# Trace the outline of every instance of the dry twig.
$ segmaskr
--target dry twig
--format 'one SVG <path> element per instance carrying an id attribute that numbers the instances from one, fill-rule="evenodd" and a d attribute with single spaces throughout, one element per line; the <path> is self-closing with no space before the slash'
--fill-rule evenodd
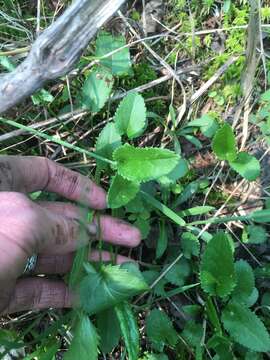
<path id="1" fill-rule="evenodd" d="M 126 0 L 106 0 L 102 1 L 96 0 L 77 0 L 50 26 L 40 35 L 34 43 L 30 52 L 25 61 L 21 64 L 12 72 L 0 77 L 0 113 L 2 113 L 21 101 L 43 86 L 47 81 L 55 79 L 65 75 L 71 70 L 76 62 L 79 58 L 89 42 L 104 23 Z"/>

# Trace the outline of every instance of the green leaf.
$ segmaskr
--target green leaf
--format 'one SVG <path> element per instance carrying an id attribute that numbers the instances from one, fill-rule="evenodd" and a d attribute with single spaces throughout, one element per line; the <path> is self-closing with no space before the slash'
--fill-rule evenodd
<path id="1" fill-rule="evenodd" d="M 134 226 L 138 228 L 140 230 L 141 236 L 142 239 L 146 239 L 150 231 L 150 223 L 149 219 L 145 219 L 141 217 L 138 217 L 134 224 Z"/>
<path id="2" fill-rule="evenodd" d="M 269 317 L 270 313 L 270 291 L 269 293 L 268 291 L 264 293 L 261 298 L 261 306 L 262 308 L 261 307 L 262 312 L 265 316 Z"/>
<path id="3" fill-rule="evenodd" d="M 215 210 L 215 207 L 209 206 L 197 206 L 192 208 L 191 208 L 178 212 L 178 215 L 182 217 L 189 216 L 195 216 L 202 215 L 208 213 L 213 210 Z"/>
<path id="4" fill-rule="evenodd" d="M 231 7 L 231 0 L 226 0 L 224 1 L 223 10 L 225 14 L 228 13 Z"/>
<path id="5" fill-rule="evenodd" d="M 10 59 L 9 57 L 5 56 L 0 56 L 0 65 L 5 69 L 10 72 L 14 70 L 16 67 Z"/>
<path id="6" fill-rule="evenodd" d="M 196 304 L 192 305 L 185 305 L 181 307 L 181 308 L 185 314 L 187 314 L 189 317 L 194 318 L 198 317 L 202 311 L 202 307 L 199 305 Z"/>
<path id="7" fill-rule="evenodd" d="M 144 275 L 145 280 L 150 287 L 160 275 L 159 271 L 149 270 L 143 272 L 143 277 Z M 155 295 L 159 296 L 163 296 L 166 294 L 164 288 L 164 287 L 167 283 L 166 279 L 163 278 L 151 289 Z"/>
<path id="8" fill-rule="evenodd" d="M 228 237 L 225 233 L 220 232 L 215 235 L 207 244 L 202 258 L 200 275 L 201 283 L 203 290 L 211 295 L 223 297 L 229 295 L 232 291 L 236 283 L 232 249 Z M 222 266 L 220 265 L 222 260 Z"/>
<path id="9" fill-rule="evenodd" d="M 113 209 L 118 208 L 127 204 L 133 199 L 134 199 L 140 188 L 139 184 L 126 179 L 119 175 L 116 175 L 113 179 L 108 192 L 108 201 L 109 207 Z"/>
<path id="10" fill-rule="evenodd" d="M 185 139 L 192 143 L 196 148 L 200 150 L 200 148 L 201 150 L 203 146 L 200 140 L 194 136 L 193 135 L 185 134 L 187 135 L 183 135 Z"/>
<path id="11" fill-rule="evenodd" d="M 198 238 L 198 237 L 193 234 L 189 232 L 184 232 L 181 236 L 181 247 L 183 251 L 185 258 L 190 259 L 191 259 L 192 256 L 197 256 L 199 255 L 200 245 Z"/>
<path id="12" fill-rule="evenodd" d="M 224 327 L 228 332 L 233 339 L 240 344 L 254 351 L 262 352 L 266 352 L 270 350 L 270 340 L 269 335 L 264 325 L 260 319 L 248 308 L 241 304 L 230 302 L 222 312 L 222 320 Z"/>
<path id="13" fill-rule="evenodd" d="M 266 265 L 265 263 L 263 267 L 257 267 L 254 272 L 255 273 L 255 277 L 258 278 L 264 278 L 269 279 L 270 277 L 270 265 L 268 262 Z"/>
<path id="14" fill-rule="evenodd" d="M 202 130 L 201 131 L 206 137 L 211 138 L 214 136 L 219 127 L 218 123 L 217 122 L 214 118 L 209 115 L 205 114 L 200 118 L 192 121 L 187 124 L 188 127 L 198 127 Z"/>
<path id="15" fill-rule="evenodd" d="M 258 160 L 253 156 L 245 152 L 239 152 L 235 160 L 229 162 L 231 167 L 244 178 L 250 181 L 255 181 L 260 174 L 260 164 Z"/>
<path id="16" fill-rule="evenodd" d="M 81 306 L 87 313 L 92 314 L 97 313 L 115 305 L 127 299 L 148 289 L 148 286 L 145 281 L 127 270 L 120 267 L 121 266 L 102 265 L 98 273 L 92 266 L 92 272 L 83 279 L 80 285 L 80 292 Z"/>
<path id="17" fill-rule="evenodd" d="M 259 293 L 257 289 L 257 288 L 254 287 L 254 288 L 252 292 L 248 298 L 247 298 L 245 302 L 247 306 L 247 307 L 251 307 L 257 302 L 259 297 Z"/>
<path id="18" fill-rule="evenodd" d="M 167 228 L 164 221 L 161 221 L 159 228 L 159 235 L 157 243 L 156 254 L 156 259 L 160 258 L 163 255 L 167 248 L 168 243 L 168 239 Z"/>
<path id="19" fill-rule="evenodd" d="M 174 207 L 176 207 L 179 205 L 180 205 L 190 199 L 191 197 L 202 189 L 206 188 L 208 186 L 208 182 L 200 181 L 201 180 L 197 180 L 190 183 L 185 187 L 183 191 L 178 198 L 174 204 Z"/>
<path id="20" fill-rule="evenodd" d="M 172 221 L 181 226 L 185 226 L 186 225 L 185 221 L 172 210 L 149 194 L 143 191 L 140 191 L 141 195 L 145 198 L 147 202 L 153 206 L 155 208 L 161 211 L 164 215 L 172 220 Z"/>
<path id="21" fill-rule="evenodd" d="M 236 360 L 232 352 L 232 345 L 230 341 L 227 337 L 220 335 L 214 334 L 208 341 L 206 346 L 212 349 L 218 354 L 218 360 Z"/>
<path id="22" fill-rule="evenodd" d="M 230 125 L 226 123 L 217 131 L 215 135 L 212 143 L 212 147 L 215 154 L 220 160 L 224 160 L 233 161 L 237 157 L 236 140 L 232 129 Z"/>
<path id="23" fill-rule="evenodd" d="M 247 304 L 247 301 L 251 295 L 254 289 L 255 285 L 255 281 L 253 271 L 251 267 L 246 261 L 241 259 L 235 263 L 236 283 L 236 287 L 235 287 L 233 292 L 232 293 L 232 297 L 235 301 Z"/>
<path id="24" fill-rule="evenodd" d="M 162 354 L 155 354 L 151 353 L 153 354 L 148 354 L 144 356 L 145 357 L 138 359 L 141 360 L 169 360 L 167 356 L 168 355 Z"/>
<path id="25" fill-rule="evenodd" d="M 270 209 L 263 209 L 265 210 L 260 210 L 254 211 L 254 212 L 250 214 L 250 220 L 251 220 L 258 223 L 269 223 L 270 221 Z"/>
<path id="26" fill-rule="evenodd" d="M 173 184 L 179 179 L 183 177 L 187 174 L 189 169 L 187 161 L 181 158 L 176 166 L 168 175 L 158 178 L 158 182 L 159 181 L 161 185 L 168 186 Z"/>
<path id="27" fill-rule="evenodd" d="M 188 321 L 185 326 L 183 331 L 181 335 L 182 335 L 185 340 L 193 347 L 196 347 L 201 344 L 200 343 L 202 339 L 203 335 L 203 329 L 201 325 L 201 324 L 196 323 L 193 321 Z"/>
<path id="28" fill-rule="evenodd" d="M 146 123 L 146 109 L 144 100 L 142 96 L 135 92 L 127 95 L 121 102 L 116 112 L 114 119 L 116 127 L 121 135 L 127 135 L 130 140 L 140 135 L 145 127 Z"/>
<path id="29" fill-rule="evenodd" d="M 72 360 L 77 359 L 79 354 L 80 360 L 98 360 L 98 340 L 99 342 L 98 336 L 96 330 L 94 326 L 91 322 L 88 316 L 84 314 L 80 314 L 79 318 L 74 330 L 74 337 L 72 341 L 68 351 L 65 353 L 64 360 Z"/>
<path id="30" fill-rule="evenodd" d="M 254 352 L 250 352 L 252 351 L 248 352 L 247 352 L 245 356 L 245 359 L 243 360 L 263 360 L 263 354 L 258 353 Z"/>
<path id="31" fill-rule="evenodd" d="M 179 160 L 179 156 L 170 150 L 158 148 L 137 148 L 128 144 L 125 144 L 114 151 L 113 155 L 113 159 L 117 162 L 118 173 L 125 178 L 134 181 L 142 182 L 151 180 L 156 179 L 164 175 L 166 175 L 172 171 L 177 164 Z"/>
<path id="32" fill-rule="evenodd" d="M 260 100 L 264 102 L 269 102 L 270 100 L 270 89 L 267 90 L 267 91 L 262 94 Z"/>
<path id="33" fill-rule="evenodd" d="M 121 146 L 121 137 L 116 129 L 115 124 L 111 123 L 108 123 L 103 129 L 100 133 L 96 143 L 96 153 L 101 156 L 108 159 L 112 159 L 112 155 L 114 150 Z M 108 166 L 108 164 L 99 160 L 97 162 L 98 166 L 102 169 L 106 169 Z"/>
<path id="34" fill-rule="evenodd" d="M 146 318 L 146 332 L 147 336 L 152 343 L 154 348 L 158 351 L 163 351 L 164 346 L 167 345 L 173 346 L 177 343 L 178 338 L 177 334 L 173 326 L 171 321 L 164 311 L 159 310 L 154 308 Z"/>
<path id="35" fill-rule="evenodd" d="M 131 63 L 129 49 L 128 47 L 116 52 L 111 56 L 100 59 L 100 63 L 104 66 L 109 68 L 113 74 L 119 76 L 128 74 L 131 67 Z M 107 33 L 101 33 L 98 37 L 96 41 L 96 50 L 95 57 L 101 58 L 106 55 L 126 45 L 126 40 L 124 36 L 119 36 L 115 37 Z"/>
<path id="36" fill-rule="evenodd" d="M 49 103 L 53 102 L 54 98 L 49 92 L 44 89 L 42 89 L 36 93 L 35 94 L 31 96 L 32 101 L 34 105 L 39 105 L 46 102 Z"/>
<path id="37" fill-rule="evenodd" d="M 246 228 L 246 229 L 248 236 L 247 243 L 252 244 L 261 244 L 266 242 L 268 237 L 268 235 L 266 230 L 264 227 L 256 225 L 248 225 Z"/>
<path id="38" fill-rule="evenodd" d="M 84 107 L 95 113 L 102 109 L 106 102 L 109 98 L 112 88 L 113 84 L 113 77 L 111 73 L 104 68 L 98 68 L 93 70 L 87 78 L 83 86 L 82 91 L 82 95 L 83 97 L 82 102 Z"/>
<path id="39" fill-rule="evenodd" d="M 122 333 L 128 352 L 129 357 L 127 358 L 130 360 L 137 360 L 139 352 L 139 333 L 138 326 L 133 313 L 131 307 L 128 303 L 119 304 L 116 308 L 116 312 Z"/>
<path id="40" fill-rule="evenodd" d="M 189 263 L 186 259 L 182 257 L 170 270 L 166 273 L 165 278 L 171 283 L 178 286 L 182 286 L 185 284 L 186 278 L 190 275 L 191 271 Z M 164 266 L 164 272 L 168 267 L 170 264 Z"/>
<path id="41" fill-rule="evenodd" d="M 222 330 L 218 314 L 215 306 L 211 297 L 212 296 L 209 296 L 206 301 L 205 304 L 205 309 L 207 316 L 208 319 L 214 327 L 215 333 L 220 335 L 222 334 Z"/>
<path id="42" fill-rule="evenodd" d="M 100 338 L 100 343 L 99 347 L 104 354 L 110 353 L 118 344 L 121 336 L 120 326 L 117 318 L 116 313 L 114 308 L 111 308 L 99 313 L 97 316 L 97 327 Z"/>
<path id="43" fill-rule="evenodd" d="M 72 268 L 70 272 L 69 281 L 69 287 L 73 290 L 75 290 L 78 284 L 82 279 L 85 275 L 83 267 L 84 262 L 88 259 L 89 248 L 88 246 L 84 246 L 84 247 L 79 248 L 76 252 L 74 259 L 73 258 Z"/>

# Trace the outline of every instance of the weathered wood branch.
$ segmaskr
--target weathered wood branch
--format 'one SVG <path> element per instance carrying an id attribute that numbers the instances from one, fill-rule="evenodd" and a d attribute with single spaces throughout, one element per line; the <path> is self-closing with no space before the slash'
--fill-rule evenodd
<path id="1" fill-rule="evenodd" d="M 76 0 L 59 18 L 40 35 L 34 43 L 28 56 L 13 72 L 0 76 L 0 113 L 2 113 L 32 94 L 43 86 L 47 81 L 56 79 L 68 73 L 79 58 L 89 42 L 100 28 L 115 12 L 126 0 Z"/>

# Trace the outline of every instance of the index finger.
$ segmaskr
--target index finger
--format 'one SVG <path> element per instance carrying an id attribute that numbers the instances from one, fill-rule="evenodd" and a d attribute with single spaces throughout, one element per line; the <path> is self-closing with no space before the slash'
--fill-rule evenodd
<path id="1" fill-rule="evenodd" d="M 82 203 L 96 209 L 102 209 L 106 208 L 106 192 L 85 176 L 64 167 L 44 157 L 4 156 L 0 156 L 0 191 L 13 191 L 27 193 L 38 191 L 47 191 L 56 193 L 70 200 Z"/>

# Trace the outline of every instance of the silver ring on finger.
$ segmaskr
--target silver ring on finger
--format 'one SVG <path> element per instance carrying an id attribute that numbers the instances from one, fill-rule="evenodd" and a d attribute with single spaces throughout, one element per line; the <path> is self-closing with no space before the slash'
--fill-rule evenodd
<path id="1" fill-rule="evenodd" d="M 31 274 L 34 270 L 36 266 L 37 262 L 37 258 L 38 258 L 37 254 L 34 254 L 28 258 L 23 273 L 23 275 L 27 275 Z"/>

